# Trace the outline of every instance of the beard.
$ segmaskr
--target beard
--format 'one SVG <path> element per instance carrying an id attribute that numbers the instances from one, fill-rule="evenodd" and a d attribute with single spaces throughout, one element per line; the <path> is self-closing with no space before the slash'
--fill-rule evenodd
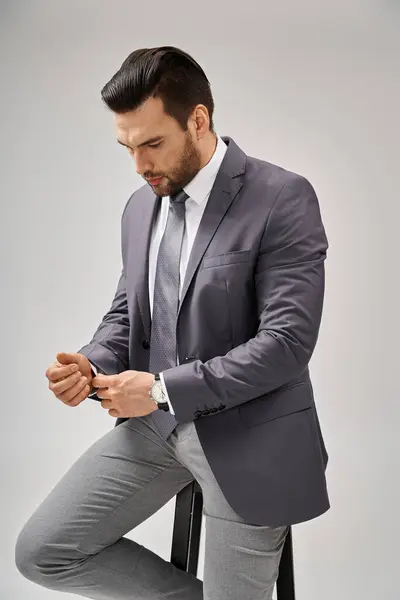
<path id="1" fill-rule="evenodd" d="M 168 175 L 163 177 L 167 180 L 159 185 L 152 186 L 156 194 L 161 197 L 173 195 L 190 183 L 199 171 L 201 166 L 201 160 L 200 153 L 194 144 L 189 131 L 185 132 L 185 143 L 182 151 L 178 159 L 176 168 L 175 166 Z"/>

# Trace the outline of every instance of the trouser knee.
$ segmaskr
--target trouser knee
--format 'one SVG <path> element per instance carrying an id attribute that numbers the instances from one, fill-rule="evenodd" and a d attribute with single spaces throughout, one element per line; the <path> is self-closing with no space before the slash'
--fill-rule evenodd
<path id="1" fill-rule="evenodd" d="M 18 570 L 26 579 L 49 588 L 57 589 L 57 582 L 61 576 L 65 574 L 67 570 L 71 572 L 71 568 L 74 563 L 79 564 L 84 558 L 75 554 L 71 549 L 61 542 L 57 541 L 56 536 L 53 535 L 51 540 L 46 538 L 38 532 L 34 532 L 29 527 L 23 529 L 18 536 L 15 547 L 15 563 Z"/>

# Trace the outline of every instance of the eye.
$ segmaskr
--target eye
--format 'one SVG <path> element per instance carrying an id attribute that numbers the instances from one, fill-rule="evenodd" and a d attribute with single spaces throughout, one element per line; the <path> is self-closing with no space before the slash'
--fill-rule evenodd
<path id="1" fill-rule="evenodd" d="M 148 146 L 151 148 L 155 148 L 159 147 L 162 143 L 163 142 L 156 142 L 158 143 L 149 144 Z"/>

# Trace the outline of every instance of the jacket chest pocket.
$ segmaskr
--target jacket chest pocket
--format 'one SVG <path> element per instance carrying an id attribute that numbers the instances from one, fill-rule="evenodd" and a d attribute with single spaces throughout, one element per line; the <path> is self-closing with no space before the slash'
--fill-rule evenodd
<path id="1" fill-rule="evenodd" d="M 207 269 L 211 267 L 218 267 L 228 265 L 234 265 L 248 262 L 250 258 L 250 250 L 243 250 L 241 251 L 235 251 L 223 254 L 210 256 L 204 256 L 202 264 L 202 270 Z"/>

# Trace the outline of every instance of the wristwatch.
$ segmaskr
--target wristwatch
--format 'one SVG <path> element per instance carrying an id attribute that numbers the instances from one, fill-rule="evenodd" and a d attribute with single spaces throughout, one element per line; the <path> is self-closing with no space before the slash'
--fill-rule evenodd
<path id="1" fill-rule="evenodd" d="M 153 401 L 157 404 L 157 408 L 165 411 L 169 411 L 169 405 L 165 398 L 165 395 L 159 373 L 154 375 L 154 381 L 149 392 L 149 395 Z"/>

